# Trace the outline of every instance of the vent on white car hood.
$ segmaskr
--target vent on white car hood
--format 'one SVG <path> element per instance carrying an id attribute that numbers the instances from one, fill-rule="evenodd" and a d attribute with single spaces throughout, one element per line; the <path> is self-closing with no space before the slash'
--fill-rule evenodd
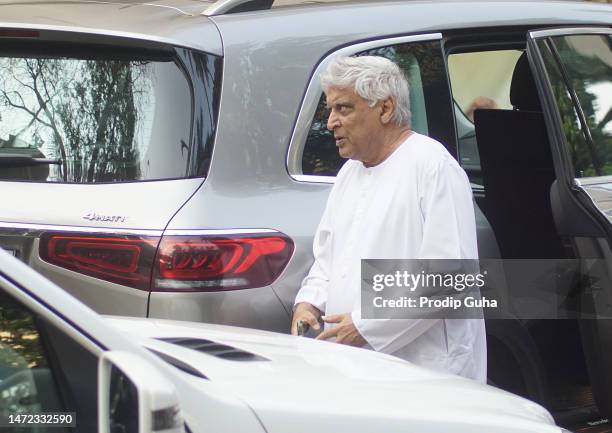
<path id="1" fill-rule="evenodd" d="M 151 348 L 147 348 L 149 350 L 163 360 L 182 371 L 197 377 L 204 379 L 208 379 L 208 377 L 203 374 L 195 368 L 188 364 L 174 357 L 162 352 L 156 350 Z"/>
<path id="2" fill-rule="evenodd" d="M 269 361 L 268 359 L 252 353 L 230 346 L 205 339 L 193 338 L 159 338 L 159 340 L 174 344 L 220 358 L 225 360 L 240 361 Z"/>

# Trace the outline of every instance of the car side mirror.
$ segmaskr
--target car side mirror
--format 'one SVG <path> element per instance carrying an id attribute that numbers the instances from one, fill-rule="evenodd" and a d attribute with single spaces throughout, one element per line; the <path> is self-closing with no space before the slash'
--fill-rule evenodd
<path id="1" fill-rule="evenodd" d="M 99 433 L 147 433 L 159 431 L 166 433 L 185 433 L 184 422 L 175 388 L 150 361 L 134 353 L 119 351 L 110 351 L 103 354 L 99 361 L 98 370 L 98 405 Z"/>

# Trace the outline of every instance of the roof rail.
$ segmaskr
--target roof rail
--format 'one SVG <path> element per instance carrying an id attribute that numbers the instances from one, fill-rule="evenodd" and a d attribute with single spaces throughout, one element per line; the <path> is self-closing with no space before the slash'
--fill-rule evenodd
<path id="1" fill-rule="evenodd" d="M 270 9 L 274 0 L 218 0 L 201 13 L 202 15 L 209 16 L 213 16 L 234 13 Z"/>

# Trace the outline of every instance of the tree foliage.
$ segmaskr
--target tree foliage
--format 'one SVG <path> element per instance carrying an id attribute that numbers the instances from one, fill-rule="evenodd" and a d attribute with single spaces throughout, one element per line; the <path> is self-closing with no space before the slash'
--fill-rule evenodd
<path id="1" fill-rule="evenodd" d="M 147 103 L 148 90 L 150 86 L 146 62 L 111 60 L 82 60 L 59 58 L 10 58 L 0 58 L 0 75 L 4 78 L 0 88 L 0 106 L 4 113 L 4 125 L 0 124 L 0 135 L 8 129 L 12 135 L 36 148 L 43 150 L 47 157 L 60 157 L 63 163 L 59 174 L 60 180 L 68 182 L 96 182 L 134 179 L 137 175 L 138 150 L 135 145 L 138 117 Z M 16 131 L 14 125 L 21 125 Z"/>
<path id="2" fill-rule="evenodd" d="M 543 46 L 543 52 L 548 72 L 552 82 L 554 94 L 562 116 L 564 132 L 567 139 L 577 177 L 599 176 L 612 174 L 612 105 L 607 107 L 612 89 L 612 53 L 610 49 L 610 37 L 591 35 L 589 36 L 575 36 L 555 38 L 553 49 L 557 52 L 562 65 L 562 71 L 555 62 L 552 52 Z M 572 95 L 577 99 L 578 106 L 573 99 Z M 580 107 L 581 113 L 576 110 L 576 106 Z"/>

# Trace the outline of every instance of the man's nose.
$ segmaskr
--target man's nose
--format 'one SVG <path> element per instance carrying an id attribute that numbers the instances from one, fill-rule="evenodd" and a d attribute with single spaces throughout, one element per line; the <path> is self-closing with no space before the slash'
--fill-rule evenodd
<path id="1" fill-rule="evenodd" d="M 334 114 L 333 110 L 329 115 L 327 123 L 327 129 L 331 131 L 332 131 L 339 126 L 339 124 L 338 117 Z"/>

